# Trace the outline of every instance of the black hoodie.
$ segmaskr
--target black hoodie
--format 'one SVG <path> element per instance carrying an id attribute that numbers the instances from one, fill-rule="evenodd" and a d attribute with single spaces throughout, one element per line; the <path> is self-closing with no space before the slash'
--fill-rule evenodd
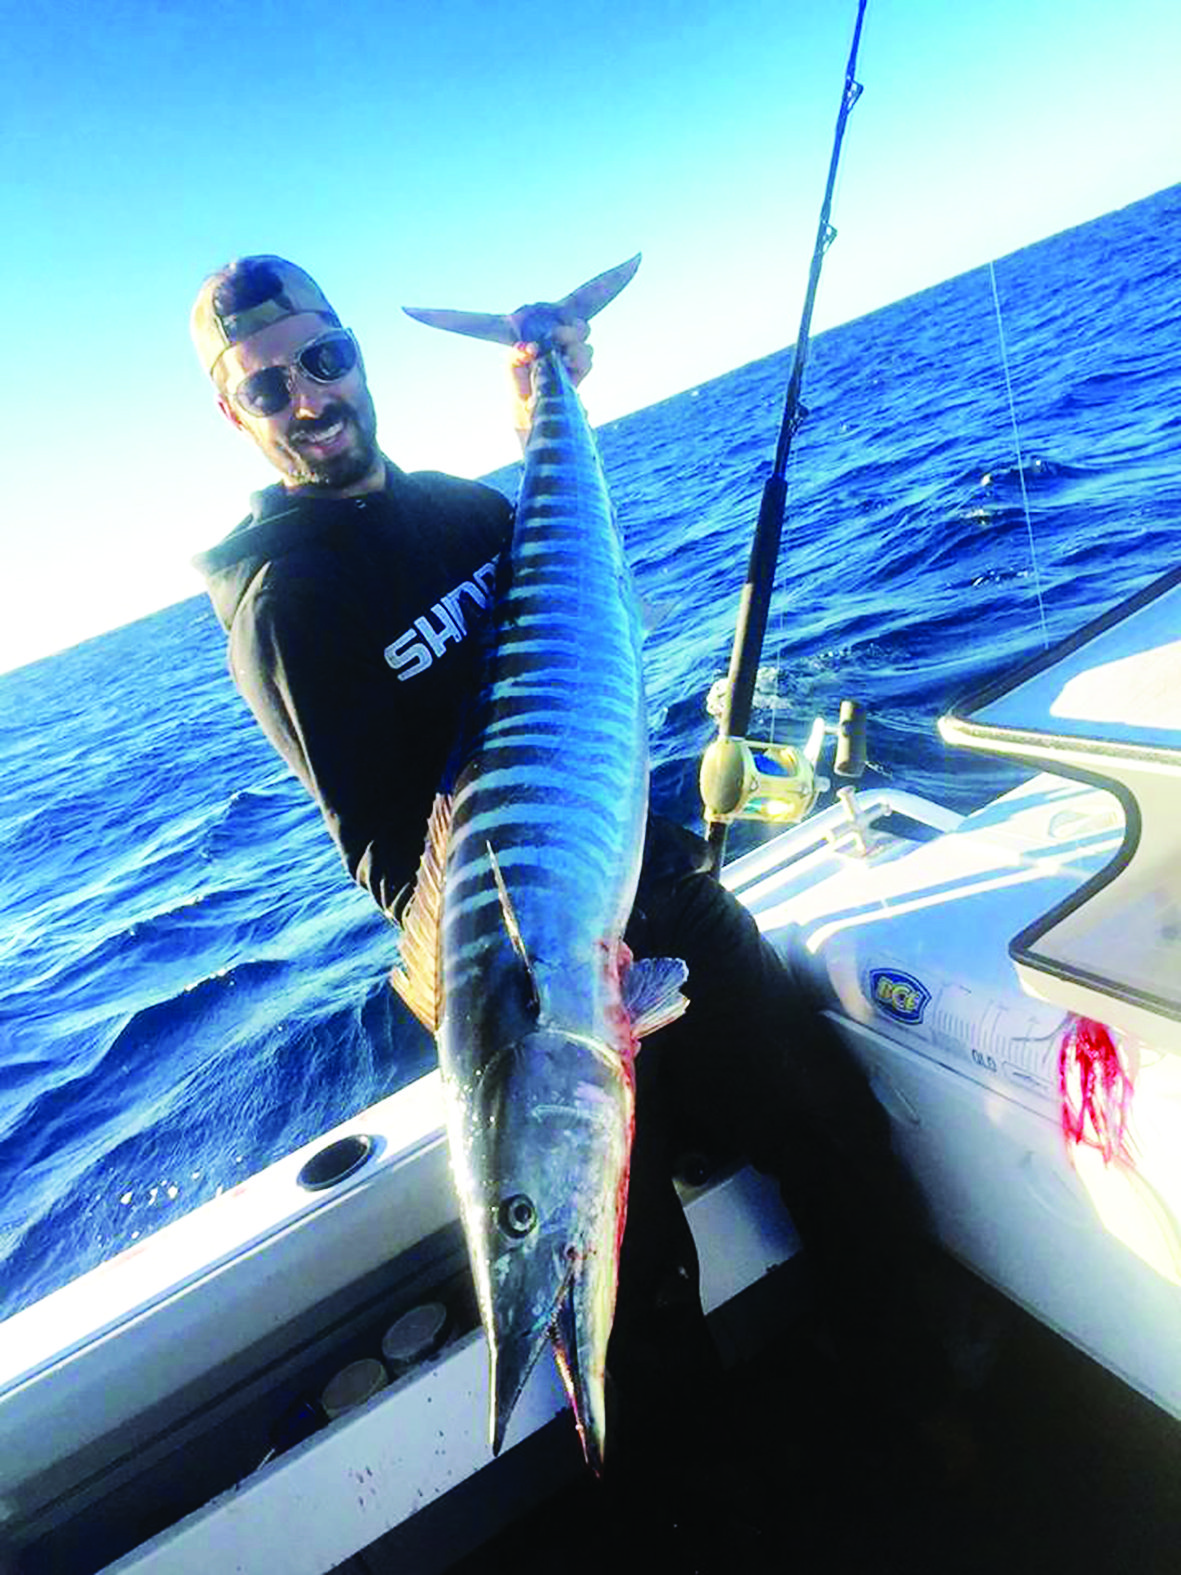
<path id="1" fill-rule="evenodd" d="M 491 603 L 495 561 L 511 533 L 512 505 L 492 488 L 434 473 L 405 474 L 389 463 L 384 490 L 348 499 L 321 499 L 277 485 L 253 496 L 253 512 L 223 542 L 195 560 L 229 639 L 229 663 L 234 680 L 274 747 L 314 796 L 349 871 L 388 915 L 417 866 L 433 796 L 440 785 L 467 704 L 478 688 L 482 643 L 472 636 Z"/>

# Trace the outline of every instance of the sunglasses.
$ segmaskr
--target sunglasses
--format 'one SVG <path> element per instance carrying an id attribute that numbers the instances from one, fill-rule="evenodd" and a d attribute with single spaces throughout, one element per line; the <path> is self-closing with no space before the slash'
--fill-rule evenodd
<path id="1" fill-rule="evenodd" d="M 321 335 L 300 349 L 289 364 L 268 367 L 246 377 L 233 392 L 233 400 L 248 414 L 258 417 L 274 416 L 291 404 L 292 394 L 292 374 L 296 371 L 316 384 L 330 384 L 347 376 L 357 365 L 359 351 L 351 332 L 339 328 Z"/>

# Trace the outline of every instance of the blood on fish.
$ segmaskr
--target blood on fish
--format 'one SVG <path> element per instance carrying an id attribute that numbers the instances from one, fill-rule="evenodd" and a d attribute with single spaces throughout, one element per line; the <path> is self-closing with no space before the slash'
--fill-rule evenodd
<path id="1" fill-rule="evenodd" d="M 1074 1018 L 1066 1029 L 1059 1052 L 1059 1087 L 1063 1133 L 1069 1143 L 1097 1148 L 1107 1165 L 1117 1158 L 1130 1165 L 1133 1159 L 1128 1145 L 1130 1116 L 1134 1085 L 1121 1060 L 1119 1051 L 1106 1026 L 1088 1018 Z"/>
<path id="2" fill-rule="evenodd" d="M 630 1016 L 622 1001 L 623 980 L 634 961 L 632 951 L 625 941 L 600 940 L 599 945 L 607 988 L 606 1019 L 612 1044 L 620 1051 L 622 1069 L 629 1085 L 634 1092 L 635 1081 L 634 1060 L 638 1045 Z"/>

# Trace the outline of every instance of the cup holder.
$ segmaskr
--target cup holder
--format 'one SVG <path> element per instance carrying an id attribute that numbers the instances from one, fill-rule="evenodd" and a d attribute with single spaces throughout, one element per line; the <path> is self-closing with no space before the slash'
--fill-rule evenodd
<path id="1" fill-rule="evenodd" d="M 375 1140 L 366 1134 L 354 1134 L 338 1140 L 319 1150 L 306 1161 L 297 1176 L 297 1184 L 303 1189 L 315 1192 L 333 1187 L 354 1174 L 370 1159 L 375 1149 Z"/>

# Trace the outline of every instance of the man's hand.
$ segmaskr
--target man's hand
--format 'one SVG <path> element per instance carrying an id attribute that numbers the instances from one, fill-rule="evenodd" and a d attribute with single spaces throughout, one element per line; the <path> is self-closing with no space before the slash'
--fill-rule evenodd
<path id="1" fill-rule="evenodd" d="M 513 349 L 510 364 L 513 387 L 514 424 L 523 445 L 531 429 L 533 400 L 532 379 L 532 366 L 538 355 L 538 345 L 523 342 Z M 588 342 L 589 325 L 580 319 L 568 324 L 559 326 L 553 330 L 554 343 L 561 348 L 563 362 L 573 384 L 577 386 L 591 369 L 593 350 Z"/>

